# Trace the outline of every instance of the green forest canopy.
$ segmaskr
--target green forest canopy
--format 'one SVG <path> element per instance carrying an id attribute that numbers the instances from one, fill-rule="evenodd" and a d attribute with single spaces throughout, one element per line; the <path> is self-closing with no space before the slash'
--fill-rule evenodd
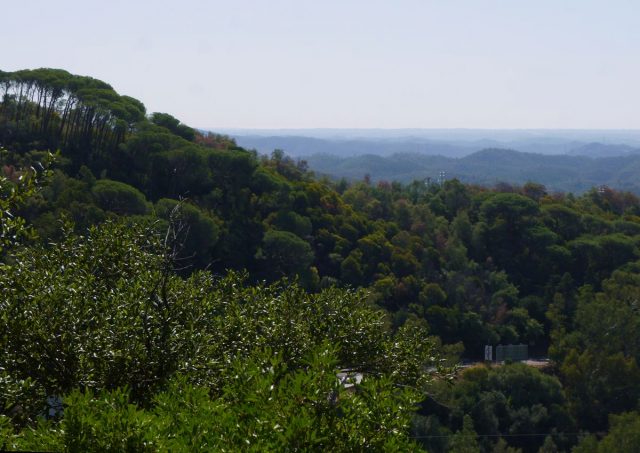
<path id="1" fill-rule="evenodd" d="M 110 441 L 115 449 L 162 449 L 240 444 L 250 438 L 254 449 L 296 448 L 430 450 L 517 448 L 526 451 L 636 445 L 640 335 L 638 314 L 640 201 L 634 194 L 609 189 L 582 194 L 550 194 L 538 183 L 492 189 L 451 180 L 438 184 L 357 181 L 350 183 L 319 179 L 304 165 L 277 151 L 267 157 L 239 147 L 228 137 L 196 131 L 166 113 L 147 114 L 141 102 L 118 94 L 106 83 L 52 69 L 0 73 L 1 248 L 3 433 L 8 447 L 103 450 Z M 552 358 L 546 373 L 521 365 L 465 370 L 450 384 L 439 367 L 459 357 L 481 360 L 484 344 L 525 343 L 532 353 Z M 364 373 L 364 382 L 351 397 L 337 382 L 336 371 L 344 368 Z M 38 419 L 53 396 L 66 401 L 64 416 L 55 410 L 48 421 Z M 42 172 L 50 151 L 57 154 L 49 171 Z"/>

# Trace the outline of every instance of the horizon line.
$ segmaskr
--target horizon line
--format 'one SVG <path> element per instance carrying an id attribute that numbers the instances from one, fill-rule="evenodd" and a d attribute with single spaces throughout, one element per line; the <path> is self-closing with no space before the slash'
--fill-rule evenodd
<path id="1" fill-rule="evenodd" d="M 217 129 L 236 130 L 265 130 L 270 131 L 287 130 L 360 130 L 367 131 L 371 130 L 407 131 L 411 130 L 432 131 L 592 131 L 597 132 L 601 131 L 608 132 L 640 132 L 640 128 L 550 128 L 546 127 L 536 128 L 496 128 L 452 127 L 391 127 L 387 128 L 383 127 L 276 127 L 272 128 L 266 127 L 231 127 L 227 126 L 205 127 L 196 126 L 195 129 L 202 130 L 213 130 Z"/>

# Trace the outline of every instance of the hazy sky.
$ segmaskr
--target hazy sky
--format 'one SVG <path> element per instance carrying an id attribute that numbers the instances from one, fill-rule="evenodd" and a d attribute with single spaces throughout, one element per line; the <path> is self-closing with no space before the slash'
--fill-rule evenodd
<path id="1" fill-rule="evenodd" d="M 180 1 L 7 0 L 2 2 L 0 70 L 43 67 L 56 67 L 105 80 L 121 93 L 141 99 L 150 111 L 165 111 L 196 127 L 295 128 L 331 127 L 378 128 L 640 128 L 640 1 L 538 0 L 424 0 L 352 1 L 348 0 Z"/>

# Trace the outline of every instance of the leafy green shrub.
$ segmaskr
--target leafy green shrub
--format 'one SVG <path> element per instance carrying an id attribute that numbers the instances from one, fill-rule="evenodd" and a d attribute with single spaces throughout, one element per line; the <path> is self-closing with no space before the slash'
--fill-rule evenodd
<path id="1" fill-rule="evenodd" d="M 212 249 L 216 244 L 220 236 L 221 221 L 213 217 L 197 207 L 189 203 L 170 199 L 160 199 L 156 205 L 156 214 L 162 219 L 167 221 L 178 222 L 184 229 L 181 239 L 183 248 L 180 252 L 181 257 L 189 257 L 194 258 L 198 267 L 204 267 L 210 262 Z"/>
<path id="2" fill-rule="evenodd" d="M 191 385 L 184 377 L 174 378 L 167 390 L 155 395 L 152 407 L 144 408 L 130 404 L 128 392 L 122 390 L 104 391 L 98 393 L 73 391 L 65 400 L 65 412 L 59 426 L 43 421 L 35 431 L 28 430 L 22 437 L 12 437 L 14 445 L 44 447 L 63 445 L 67 451 L 283 451 L 416 451 L 418 446 L 406 436 L 418 393 L 408 388 L 398 389 L 389 378 L 366 376 L 354 392 L 346 389 L 336 377 L 337 368 L 336 351 L 328 342 L 312 350 L 304 360 L 304 366 L 291 369 L 281 355 L 270 349 L 258 350 L 249 357 L 233 359 L 225 370 L 221 388 L 212 396 L 209 388 Z"/>
<path id="3" fill-rule="evenodd" d="M 393 377 L 394 382 L 416 385 L 426 373 L 426 367 L 439 365 L 433 344 L 424 331 L 400 332 L 395 336 L 385 329 L 384 314 L 368 307 L 365 293 L 332 288 L 310 295 L 297 285 L 286 281 L 271 285 L 247 286 L 244 276 L 233 273 L 222 279 L 205 272 L 196 272 L 184 280 L 174 273 L 169 253 L 153 230 L 140 226 L 107 222 L 82 237 L 68 233 L 62 243 L 24 249 L 14 254 L 12 264 L 0 264 L 0 313 L 0 329 L 4 334 L 0 343 L 0 366 L 16 380 L 31 378 L 48 395 L 65 395 L 77 388 L 96 391 L 128 387 L 133 401 L 146 402 L 176 374 L 182 374 L 191 381 L 219 391 L 224 380 L 224 372 L 232 361 L 249 357 L 256 351 L 269 348 L 291 369 L 305 365 L 305 357 L 319 345 L 328 342 L 337 348 L 336 358 L 339 366 Z"/>

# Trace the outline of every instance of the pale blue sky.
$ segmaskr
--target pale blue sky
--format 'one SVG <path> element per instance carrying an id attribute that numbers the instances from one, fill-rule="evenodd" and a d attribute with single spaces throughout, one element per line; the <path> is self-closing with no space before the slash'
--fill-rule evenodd
<path id="1" fill-rule="evenodd" d="M 196 127 L 290 128 L 640 128 L 640 2 L 636 0 L 527 0 L 356 1 L 340 0 L 200 1 L 196 0 L 164 1 L 23 0 L 2 2 L 0 70 L 54 66 L 105 80 L 121 93 L 141 99 L 150 111 L 165 111 Z"/>

